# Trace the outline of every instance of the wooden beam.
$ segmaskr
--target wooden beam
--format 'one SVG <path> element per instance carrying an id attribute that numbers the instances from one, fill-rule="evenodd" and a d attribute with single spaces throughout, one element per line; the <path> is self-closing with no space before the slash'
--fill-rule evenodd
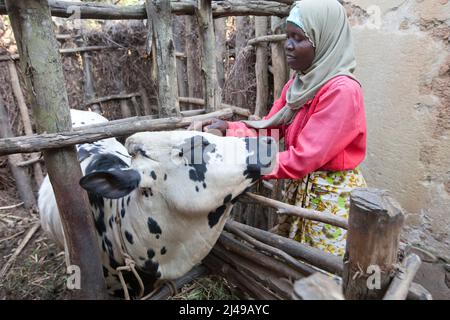
<path id="1" fill-rule="evenodd" d="M 172 24 L 170 2 L 163 0 L 146 0 L 146 7 L 148 19 L 147 25 L 149 29 L 147 42 L 154 44 L 152 47 L 152 54 L 156 56 L 156 71 L 156 80 L 158 91 L 159 117 L 180 116 L 180 111 L 178 99 L 178 84 L 176 68 L 175 49 L 172 30 Z"/>
<path id="2" fill-rule="evenodd" d="M 349 226 L 347 237 L 347 242 L 344 260 L 343 286 L 346 299 L 382 299 L 395 272 L 399 247 L 400 233 L 404 219 L 403 211 L 399 204 L 385 191 L 369 188 L 357 188 L 351 192 L 350 201 Z"/>
<path id="3" fill-rule="evenodd" d="M 88 47 L 70 48 L 66 48 L 58 49 L 58 51 L 62 54 L 68 54 L 93 51 L 97 51 L 109 49 L 120 49 L 123 47 L 115 46 L 86 46 Z M 0 56 L 0 61 L 7 61 L 18 60 L 20 59 L 19 54 L 13 54 L 9 55 L 4 55 Z"/>
<path id="4" fill-rule="evenodd" d="M 342 287 L 334 280 L 331 277 L 321 273 L 316 273 L 308 277 L 299 280 L 294 283 L 294 300 L 345 300 L 342 292 Z"/>
<path id="5" fill-rule="evenodd" d="M 312 268 L 300 262 L 282 250 L 271 246 L 264 243 L 255 239 L 241 230 L 235 225 L 229 223 L 225 225 L 225 230 L 226 230 L 234 234 L 243 240 L 244 240 L 258 249 L 262 251 L 267 252 L 274 256 L 276 256 L 281 259 L 285 261 L 289 266 L 293 268 L 297 271 L 303 274 L 307 274 L 312 272 L 313 270 Z"/>
<path id="6" fill-rule="evenodd" d="M 260 241 L 272 246 L 280 249 L 295 258 L 304 261 L 309 264 L 321 269 L 341 276 L 343 268 L 343 263 L 341 258 L 324 252 L 320 250 L 287 238 L 262 230 L 243 224 L 233 221 L 227 221 L 227 223 L 235 226 L 242 231 L 246 232 L 247 234 Z"/>
<path id="7" fill-rule="evenodd" d="M 275 276 L 280 277 L 284 277 L 288 279 L 298 279 L 311 273 L 301 273 L 285 263 L 279 260 L 269 256 L 257 250 L 242 242 L 235 239 L 229 234 L 227 232 L 223 232 L 218 239 L 218 243 L 229 253 L 233 253 L 246 259 L 251 260 L 265 268 L 270 270 L 275 273 Z"/>
<path id="8" fill-rule="evenodd" d="M 98 2 L 81 2 L 60 1 L 50 0 L 49 4 L 52 16 L 59 17 L 69 18 L 79 13 L 79 18 L 84 19 L 126 20 L 133 19 L 143 20 L 147 18 L 147 14 L 144 5 L 124 6 L 98 3 Z M 288 15 L 290 6 L 276 1 L 222 1 L 213 3 L 212 7 L 213 17 L 217 18 L 229 16 L 251 15 L 260 16 L 278 16 L 283 17 Z M 194 14 L 195 6 L 192 2 L 184 1 L 174 1 L 170 2 L 172 14 L 181 15 L 190 15 Z M 0 0 L 0 14 L 7 14 L 6 8 L 3 0 Z"/>
<path id="9" fill-rule="evenodd" d="M 397 271 L 383 299 L 384 300 L 404 300 L 407 298 L 409 289 L 416 274 L 421 264 L 421 260 L 417 254 L 411 254 L 406 256 L 400 267 Z"/>
<path id="10" fill-rule="evenodd" d="M 292 205 L 279 201 L 268 198 L 248 192 L 243 194 L 240 199 L 244 200 L 249 199 L 254 202 L 257 202 L 276 209 L 278 214 L 287 214 L 315 221 L 319 221 L 325 223 L 345 229 L 348 229 L 348 224 L 347 220 L 343 218 L 337 217 L 331 214 L 314 210 L 302 208 L 297 206 Z"/>
<path id="11" fill-rule="evenodd" d="M 112 100 L 116 100 L 129 99 L 133 97 L 140 96 L 140 93 L 138 92 L 134 92 L 136 93 L 122 94 L 116 94 L 103 97 L 95 98 L 88 101 L 84 104 L 84 106 L 85 108 L 93 104 L 96 104 Z"/>
<path id="12" fill-rule="evenodd" d="M 286 40 L 287 38 L 285 34 L 275 34 L 271 35 L 268 35 L 258 36 L 255 38 L 248 40 L 247 45 L 248 45 L 254 46 L 261 43 L 270 42 L 280 42 Z"/>
<path id="13" fill-rule="evenodd" d="M 233 113 L 232 109 L 223 109 L 212 113 L 189 117 L 177 117 L 162 119 L 153 119 L 152 116 L 138 117 L 133 117 L 126 119 L 117 120 L 106 123 L 75 128 L 71 131 L 68 130 L 56 133 L 49 133 L 25 137 L 19 137 L 0 139 L 0 156 L 15 153 L 26 153 L 59 148 L 71 146 L 76 144 L 93 142 L 99 140 L 113 137 L 130 135 L 137 132 L 148 131 L 170 130 L 188 127 L 194 121 L 202 121 L 214 117 L 227 119 L 232 117 Z"/>
<path id="14" fill-rule="evenodd" d="M 34 117 L 38 132 L 56 133 L 60 131 L 69 131 L 71 127 L 70 114 L 60 54 L 58 52 L 58 44 L 53 29 L 53 24 L 47 0 L 7 0 L 6 5 L 20 56 L 22 72 L 25 76 Z M 103 275 L 97 236 L 94 230 L 94 222 L 89 207 L 86 192 L 77 184 L 82 175 L 75 147 L 71 146 L 57 150 L 45 151 L 44 156 L 50 180 L 52 184 L 62 223 L 68 252 L 69 264 L 78 266 L 80 270 L 80 290 L 73 291 L 73 297 L 80 299 L 103 299 L 107 297 L 105 281 Z"/>

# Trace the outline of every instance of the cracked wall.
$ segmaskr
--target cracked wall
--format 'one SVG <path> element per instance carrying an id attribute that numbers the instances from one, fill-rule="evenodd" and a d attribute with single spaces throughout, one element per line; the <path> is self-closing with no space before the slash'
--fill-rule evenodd
<path id="1" fill-rule="evenodd" d="M 450 80 L 450 0 L 383 0 L 379 1 L 353 0 L 345 3 L 353 28 L 358 66 L 356 74 L 362 82 L 365 98 L 368 132 L 368 145 L 367 156 L 362 166 L 368 185 L 390 190 L 408 213 L 403 237 L 410 242 L 423 247 L 446 259 L 450 259 Z"/>

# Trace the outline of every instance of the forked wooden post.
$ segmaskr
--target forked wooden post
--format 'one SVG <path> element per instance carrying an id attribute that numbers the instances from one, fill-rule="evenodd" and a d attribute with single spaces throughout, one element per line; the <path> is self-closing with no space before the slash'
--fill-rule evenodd
<path id="1" fill-rule="evenodd" d="M 399 204 L 389 196 L 388 192 L 370 188 L 357 188 L 351 194 L 351 198 L 346 252 L 344 258 L 343 287 L 346 299 L 382 299 L 394 274 L 398 258 L 400 233 L 404 220 L 404 214 Z"/>
<path id="2" fill-rule="evenodd" d="M 71 130 L 70 114 L 61 61 L 47 0 L 7 0 L 6 5 L 21 58 L 20 62 L 26 81 L 38 133 Z M 71 146 L 56 150 L 44 151 L 44 157 L 57 202 L 63 226 L 71 264 L 79 267 L 80 273 L 74 276 L 79 276 L 81 289 L 74 291 L 74 296 L 79 299 L 101 299 L 106 298 L 106 288 L 103 276 L 99 249 L 94 229 L 93 219 L 88 208 L 86 192 L 77 184 L 82 174 L 78 161 L 75 147 Z"/>

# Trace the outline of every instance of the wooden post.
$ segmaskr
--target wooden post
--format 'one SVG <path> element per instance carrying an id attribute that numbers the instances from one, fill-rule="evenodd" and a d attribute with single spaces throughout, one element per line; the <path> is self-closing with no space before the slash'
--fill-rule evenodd
<path id="1" fill-rule="evenodd" d="M 122 116 L 122 118 L 130 118 L 132 115 L 127 99 L 120 99 L 119 103 Z M 125 87 L 123 82 L 121 78 L 118 78 L 118 80 L 116 80 L 118 90 L 119 90 L 121 95 L 124 95 L 125 93 Z"/>
<path id="2" fill-rule="evenodd" d="M 176 67 L 175 49 L 173 39 L 170 1 L 156 0 L 146 0 L 146 6 L 149 30 L 148 37 L 148 41 L 153 44 L 153 50 L 157 50 L 152 54 L 156 54 L 157 70 L 158 95 L 159 109 L 159 117 L 180 116 L 180 111 L 178 97 L 178 91 Z"/>
<path id="3" fill-rule="evenodd" d="M 176 16 L 172 16 L 175 51 L 181 53 L 185 54 L 185 39 L 184 34 L 185 30 L 184 19 L 181 17 Z M 184 97 L 188 95 L 187 84 L 185 80 L 186 76 L 186 61 L 185 57 L 181 57 L 176 59 L 176 67 L 177 75 L 178 91 L 179 97 Z"/>
<path id="4" fill-rule="evenodd" d="M 268 64 L 267 43 L 258 43 L 256 46 L 256 64 L 255 68 L 257 89 L 256 98 L 255 115 L 259 117 L 263 117 L 267 114 L 268 94 L 269 90 L 268 85 Z M 267 17 L 255 17 L 255 37 L 263 36 L 267 35 L 267 29 L 268 31 L 267 23 L 268 25 Z"/>
<path id="5" fill-rule="evenodd" d="M 33 132 L 31 122 L 29 115 L 28 110 L 22 90 L 20 86 L 20 82 L 18 76 L 16 67 L 14 61 L 9 61 L 8 66 L 11 79 L 12 89 L 18 105 L 20 111 L 22 122 L 23 122 L 25 135 L 33 136 Z M 34 176 L 37 186 L 39 187 L 44 179 L 40 163 L 37 162 L 33 164 Z M 32 154 L 31 157 L 39 157 L 39 154 Z"/>
<path id="6" fill-rule="evenodd" d="M 25 76 L 34 117 L 38 133 L 63 131 L 72 129 L 68 102 L 60 56 L 54 31 L 47 0 L 7 0 L 6 5 L 19 51 L 22 70 Z M 106 298 L 106 288 L 102 270 L 99 247 L 94 229 L 93 218 L 88 207 L 87 196 L 78 183 L 82 175 L 75 148 L 72 146 L 57 150 L 45 151 L 44 157 L 57 202 L 65 235 L 70 263 L 79 267 L 81 284 L 80 290 L 74 291 L 74 296 L 79 299 L 101 299 Z"/>
<path id="7" fill-rule="evenodd" d="M 289 78 L 289 72 L 288 67 L 286 61 L 284 49 L 284 42 L 277 42 L 271 42 L 271 50 L 272 64 L 274 84 L 274 100 L 278 99 L 281 95 L 282 89 L 288 80 Z M 279 27 L 281 22 L 281 18 L 277 17 L 271 17 L 271 26 L 272 34 L 277 34 L 281 33 L 278 27 Z"/>
<path id="8" fill-rule="evenodd" d="M 26 168 L 20 167 L 17 165 L 24 160 L 23 159 L 21 154 L 12 154 L 8 156 L 8 164 L 12 174 L 15 180 L 16 185 L 20 198 L 24 204 L 25 209 L 29 209 L 35 207 L 36 203 L 35 197 L 34 197 L 29 177 L 26 172 Z M 0 95 L 0 138 L 14 137 L 12 132 L 6 108 Z"/>
<path id="9" fill-rule="evenodd" d="M 211 0 L 198 0 L 195 11 L 199 27 L 199 33 L 202 45 L 202 76 L 204 84 L 204 95 L 206 112 L 211 112 L 220 108 L 221 102 L 221 90 L 218 85 L 216 64 L 215 51 L 215 44 L 214 25 L 211 6 Z"/>
<path id="10" fill-rule="evenodd" d="M 148 115 L 152 114 L 152 110 L 151 107 L 146 90 L 145 89 L 140 82 L 139 87 L 139 93 L 142 103 L 143 107 L 144 115 Z"/>
<path id="11" fill-rule="evenodd" d="M 81 53 L 83 64 L 83 70 L 84 92 L 84 102 L 90 101 L 96 97 L 93 79 L 92 72 L 91 59 L 91 55 L 87 50 Z M 101 108 L 99 104 L 95 103 L 89 107 L 95 112 L 101 114 Z M 78 46 L 83 47 L 86 41 L 84 36 L 82 36 L 76 41 Z"/>
<path id="12" fill-rule="evenodd" d="M 198 36 L 198 31 L 196 19 L 192 16 L 185 16 L 186 34 L 186 59 L 188 90 L 188 96 L 192 98 L 199 98 L 203 97 L 203 91 L 201 78 L 201 74 L 200 59 L 197 53 L 198 49 L 199 50 L 197 34 Z M 195 105 L 190 105 L 191 110 Z"/>
<path id="13" fill-rule="evenodd" d="M 236 25 L 235 48 L 235 63 L 239 63 L 240 59 L 243 59 L 243 53 L 247 44 L 248 37 L 249 21 L 250 20 L 248 16 L 240 16 L 236 18 Z M 245 94 L 242 89 L 241 83 L 239 78 L 235 76 L 234 90 L 236 91 L 236 106 L 249 109 L 249 107 L 247 104 L 247 98 Z"/>
<path id="14" fill-rule="evenodd" d="M 224 85 L 225 80 L 224 65 L 224 60 L 226 48 L 226 18 L 220 18 L 218 19 L 214 19 L 214 28 L 216 39 L 216 51 L 215 49 L 216 57 L 216 64 L 218 84 L 222 90 Z"/>
<path id="15" fill-rule="evenodd" d="M 347 235 L 347 244 L 344 259 L 343 286 L 346 299 L 382 299 L 392 278 L 396 268 L 400 234 L 404 219 L 403 211 L 399 204 L 389 196 L 387 192 L 370 188 L 359 188 L 352 191 L 351 196 L 349 220 L 349 227 Z"/>

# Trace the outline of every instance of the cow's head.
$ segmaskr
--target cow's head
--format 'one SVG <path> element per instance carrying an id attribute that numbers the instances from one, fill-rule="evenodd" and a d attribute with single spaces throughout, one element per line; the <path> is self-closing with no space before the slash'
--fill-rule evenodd
<path id="1" fill-rule="evenodd" d="M 201 215 L 216 209 L 218 204 L 226 204 L 234 199 L 259 178 L 261 174 L 270 172 L 273 162 L 275 144 L 268 137 L 249 138 L 221 137 L 206 133 L 191 131 L 174 131 L 170 132 L 146 132 L 134 134 L 126 140 L 126 147 L 132 158 L 130 168 L 110 168 L 101 172 L 88 173 L 81 181 L 83 187 L 106 198 L 121 198 L 139 187 L 142 195 L 157 194 L 164 199 L 169 208 L 183 214 L 190 215 Z M 152 201 L 152 197 L 144 197 L 142 201 Z"/>
<path id="2" fill-rule="evenodd" d="M 266 151 L 268 146 L 275 146 L 270 138 L 249 138 L 219 137 L 211 134 L 192 131 L 173 131 L 171 132 L 157 132 L 137 133 L 127 139 L 126 147 L 132 159 L 130 167 L 115 155 L 101 155 L 94 158 L 86 169 L 86 175 L 81 179 L 81 184 L 91 195 L 120 200 L 105 206 L 105 211 L 116 210 L 122 216 L 121 229 L 126 239 L 125 245 L 129 254 L 136 260 L 139 267 L 156 278 L 173 279 L 180 276 L 206 256 L 218 238 L 235 199 L 260 177 L 260 173 L 269 172 L 276 150 Z"/>

